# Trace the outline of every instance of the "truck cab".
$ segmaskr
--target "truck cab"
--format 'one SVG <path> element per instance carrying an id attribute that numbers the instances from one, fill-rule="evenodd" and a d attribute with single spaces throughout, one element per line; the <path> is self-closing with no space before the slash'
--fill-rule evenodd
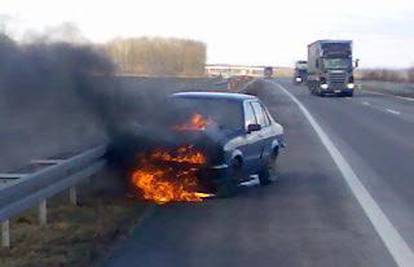
<path id="1" fill-rule="evenodd" d="M 354 82 L 353 70 L 358 66 L 358 60 L 356 61 L 354 66 L 352 51 L 352 41 L 346 40 L 320 40 L 313 43 L 308 46 L 308 71 L 307 86 L 312 94 L 322 96 L 330 94 L 336 95 L 353 96 L 354 88 L 355 87 Z"/>

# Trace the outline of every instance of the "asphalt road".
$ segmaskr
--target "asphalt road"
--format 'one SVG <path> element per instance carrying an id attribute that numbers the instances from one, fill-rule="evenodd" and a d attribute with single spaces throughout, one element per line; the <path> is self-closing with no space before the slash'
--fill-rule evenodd
<path id="1" fill-rule="evenodd" d="M 277 121 L 284 125 L 288 146 L 278 162 L 276 182 L 266 187 L 257 186 L 245 189 L 235 198 L 209 200 L 200 204 L 172 204 L 156 208 L 136 227 L 129 239 L 117 245 L 105 266 L 287 266 L 397 266 L 396 257 L 385 244 L 392 235 L 387 231 L 391 226 L 402 239 L 387 244 L 396 244 L 400 241 L 407 245 L 409 252 L 414 248 L 414 210 L 411 204 L 414 199 L 413 161 L 414 153 L 414 103 L 407 100 L 360 92 L 353 98 L 321 98 L 309 95 L 305 87 L 293 86 L 287 81 L 265 81 L 260 95 Z M 375 216 L 369 217 L 358 201 L 354 190 L 349 187 L 337 165 L 302 111 L 282 89 L 280 85 L 296 97 L 314 118 L 316 122 L 331 140 L 372 198 L 369 207 Z M 382 226 L 384 217 L 390 224 L 388 228 Z M 384 216 L 378 216 L 376 207 L 382 211 Z"/>
<path id="2" fill-rule="evenodd" d="M 284 83 L 285 87 L 289 88 L 296 96 L 311 112 L 336 145 L 355 171 L 361 181 L 396 229 L 411 249 L 414 249 L 414 211 L 412 204 L 414 194 L 413 167 L 414 149 L 414 102 L 409 99 L 403 99 L 391 96 L 386 96 L 366 91 L 358 92 L 354 98 L 317 98 L 309 96 L 305 88 L 293 87 Z"/>

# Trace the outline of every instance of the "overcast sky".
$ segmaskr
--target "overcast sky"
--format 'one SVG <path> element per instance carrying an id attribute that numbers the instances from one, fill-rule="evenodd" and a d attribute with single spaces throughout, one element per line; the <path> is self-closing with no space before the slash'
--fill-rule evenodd
<path id="1" fill-rule="evenodd" d="M 223 63 L 291 66 L 296 59 L 305 58 L 307 44 L 317 39 L 337 38 L 354 40 L 354 56 L 360 58 L 362 67 L 406 67 L 414 65 L 414 0 L 344 0 L 340 1 L 328 0 L 249 0 L 138 0 L 134 1 L 120 0 L 115 1 L 93 0 L 73 0 L 69 1 L 49 0 L 26 1 L 22 0 L 0 0 L 0 14 L 9 16 L 8 30 L 18 39 L 27 30 L 41 31 L 46 28 L 66 22 L 72 22 L 80 28 L 84 36 L 93 42 L 103 42 L 116 37 L 154 36 L 193 38 L 205 42 L 208 47 L 208 63 Z"/>

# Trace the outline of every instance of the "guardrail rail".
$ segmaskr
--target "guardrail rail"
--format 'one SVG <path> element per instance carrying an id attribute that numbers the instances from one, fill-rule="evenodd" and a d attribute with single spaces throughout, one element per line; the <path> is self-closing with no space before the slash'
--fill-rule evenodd
<path id="1" fill-rule="evenodd" d="M 72 204 L 77 205 L 77 196 L 76 185 L 80 182 L 96 173 L 104 168 L 106 164 L 104 157 L 107 147 L 103 145 L 66 159 L 58 159 L 36 160 L 32 161 L 31 164 L 41 165 L 42 167 L 32 173 L 0 173 L 0 180 L 6 182 L 6 186 L 0 188 L 0 215 L 2 242 L 2 247 L 10 248 L 10 218 L 19 214 L 30 208 L 38 205 L 38 220 L 41 225 L 47 225 L 47 199 L 69 189 L 69 200 Z"/>

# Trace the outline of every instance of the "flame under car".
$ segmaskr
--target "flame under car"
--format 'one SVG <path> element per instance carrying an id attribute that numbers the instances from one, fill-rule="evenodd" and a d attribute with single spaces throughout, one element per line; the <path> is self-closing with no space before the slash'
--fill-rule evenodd
<path id="1" fill-rule="evenodd" d="M 201 189 L 198 176 L 200 171 L 206 160 L 203 154 L 190 145 L 184 145 L 175 149 L 157 149 L 145 154 L 141 154 L 138 160 L 137 169 L 134 170 L 131 176 L 131 185 L 138 190 L 144 199 L 153 201 L 159 204 L 162 204 L 173 201 L 186 201 L 197 202 L 201 201 L 205 198 L 212 196 L 211 194 L 201 192 Z"/>

